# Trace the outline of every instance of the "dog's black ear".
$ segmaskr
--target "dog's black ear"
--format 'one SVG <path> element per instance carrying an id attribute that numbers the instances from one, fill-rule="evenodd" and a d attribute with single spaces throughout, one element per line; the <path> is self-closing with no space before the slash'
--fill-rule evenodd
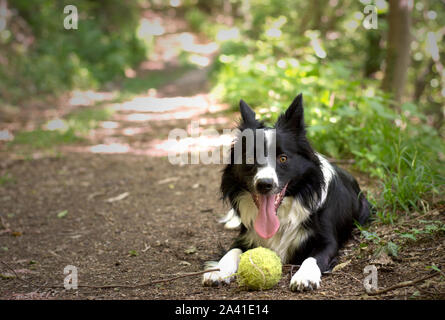
<path id="1" fill-rule="evenodd" d="M 242 118 L 243 122 L 246 124 L 255 124 L 256 120 L 255 119 L 255 113 L 246 102 L 241 99 L 240 102 L 240 111 Z"/>
<path id="2" fill-rule="evenodd" d="M 294 128 L 304 128 L 304 120 L 303 99 L 301 92 L 300 94 L 296 96 L 296 97 L 286 111 L 284 115 L 284 118 L 288 125 L 289 125 Z"/>

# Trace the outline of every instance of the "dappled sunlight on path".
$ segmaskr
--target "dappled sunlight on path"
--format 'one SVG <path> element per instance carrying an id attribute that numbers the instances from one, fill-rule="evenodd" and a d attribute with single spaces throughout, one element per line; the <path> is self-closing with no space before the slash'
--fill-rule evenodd
<path id="1" fill-rule="evenodd" d="M 152 12 L 146 12 L 141 23 L 140 33 L 148 37 L 155 36 L 156 46 L 148 62 L 142 63 L 138 71 L 129 70 L 126 75 L 136 81 L 141 74 L 145 76 L 156 70 L 167 75 L 180 67 L 179 56 L 181 52 L 189 53 L 189 62 L 198 66 L 159 88 L 146 88 L 145 94 L 140 94 L 120 103 L 109 105 L 114 112 L 112 119 L 100 123 L 98 128 L 89 134 L 89 145 L 66 146 L 69 151 L 109 154 L 131 154 L 153 156 L 167 156 L 169 152 L 192 153 L 207 151 L 230 145 L 233 137 L 229 134 L 223 134 L 222 129 L 234 127 L 234 116 L 224 112 L 229 106 L 219 103 L 209 92 L 208 78 L 209 66 L 217 53 L 218 45 L 189 32 L 185 32 L 187 26 L 161 18 Z M 175 129 L 182 130 L 187 133 L 187 137 L 180 140 L 168 139 L 170 133 Z M 95 99 L 94 95 L 90 94 L 83 99 Z M 197 124 L 199 128 L 191 129 L 192 123 Z M 82 100 L 82 96 L 78 96 L 77 100 Z"/>
<path id="2" fill-rule="evenodd" d="M 219 148 L 224 145 L 230 145 L 232 137 L 222 133 L 222 128 L 232 128 L 234 117 L 224 112 L 229 106 L 219 103 L 208 91 L 208 68 L 197 67 L 159 88 L 146 88 L 146 93 L 135 96 L 123 102 L 107 105 L 114 112 L 112 118 L 99 124 L 98 128 L 90 132 L 87 145 L 64 146 L 66 151 L 112 154 L 130 154 L 154 156 L 167 156 L 169 152 L 200 152 Z M 180 45 L 187 50 L 197 52 L 211 60 L 216 49 L 214 43 L 195 44 L 196 37 L 182 32 L 178 37 Z M 200 124 L 197 130 L 198 136 L 190 136 L 179 141 L 168 139 L 169 133 L 175 129 L 185 130 L 189 136 L 192 132 L 190 128 L 192 122 Z M 82 96 L 79 92 L 73 98 L 73 103 L 80 101 L 88 102 L 98 97 L 108 98 L 108 96 L 95 95 L 88 91 Z M 171 68 L 159 72 L 171 73 Z M 206 133 L 207 129 L 213 130 L 211 134 Z"/>
<path id="3" fill-rule="evenodd" d="M 113 84 L 99 91 L 91 90 L 75 90 L 65 95 L 64 102 L 50 108 L 37 111 L 40 117 L 29 116 L 24 113 L 25 118 L 38 118 L 38 121 L 28 121 L 27 130 L 35 130 L 43 122 L 43 130 L 58 131 L 62 135 L 69 130 L 74 130 L 86 140 L 59 144 L 58 149 L 69 152 L 108 154 L 128 154 L 166 157 L 170 151 L 189 153 L 206 151 L 230 145 L 232 137 L 222 130 L 233 128 L 236 115 L 226 112 L 228 105 L 222 104 L 210 94 L 210 86 L 208 82 L 208 74 L 218 50 L 218 44 L 188 31 L 188 26 L 184 21 L 173 16 L 161 16 L 148 10 L 141 17 L 139 34 L 143 37 L 154 40 L 154 47 L 149 57 L 136 69 L 128 68 L 125 72 L 126 80 Z M 0 147 L 13 139 L 19 125 L 14 123 L 7 127 L 0 129 Z M 169 135 L 174 129 L 183 130 L 188 136 L 180 141 L 169 139 Z M 73 115 L 79 117 L 78 124 L 69 119 Z M 198 124 L 199 128 L 191 129 L 191 123 Z M 39 157 L 39 152 L 34 152 L 32 157 Z M 97 113 L 99 118 L 107 120 L 98 120 L 94 117 Z M 35 114 L 32 108 L 29 114 Z M 185 68 L 184 59 L 188 60 Z"/>
<path id="4" fill-rule="evenodd" d="M 154 156 L 167 156 L 169 151 L 184 152 L 190 152 L 203 151 L 224 145 L 230 145 L 232 137 L 225 135 L 216 135 L 217 131 L 221 133 L 223 128 L 230 128 L 233 121 L 221 113 L 228 107 L 215 101 L 206 92 L 189 97 L 168 97 L 162 98 L 158 97 L 140 96 L 129 101 L 112 105 L 115 112 L 112 119 L 100 123 L 99 128 L 91 132 L 89 139 L 91 146 L 65 146 L 66 150 L 81 152 L 104 153 L 125 153 Z M 199 124 L 198 132 L 199 136 L 191 136 L 181 140 L 179 144 L 175 141 L 169 141 L 168 136 L 171 130 L 178 129 L 184 130 L 191 134 L 190 126 L 193 121 Z M 200 134 L 210 128 L 214 130 L 212 135 Z"/>
<path id="5" fill-rule="evenodd" d="M 89 139 L 91 146 L 66 146 L 66 150 L 81 152 L 104 153 L 125 153 L 154 156 L 166 156 L 170 152 L 192 152 L 209 150 L 224 145 L 230 145 L 232 137 L 227 135 L 216 135 L 222 132 L 222 128 L 231 128 L 232 120 L 222 113 L 228 106 L 217 103 L 207 92 L 188 97 L 181 96 L 175 97 L 139 96 L 125 102 L 112 105 L 115 112 L 111 120 L 100 122 L 99 128 L 91 132 Z M 192 122 L 199 124 L 197 132 L 200 136 L 192 136 L 182 139 L 179 143 L 175 140 L 171 141 L 167 137 L 173 129 L 181 129 L 191 134 L 190 126 Z M 205 131 L 210 128 L 214 130 L 212 135 L 206 135 Z"/>
<path id="6" fill-rule="evenodd" d="M 100 123 L 97 129 L 90 132 L 88 145 L 65 146 L 68 151 L 110 154 L 131 154 L 153 156 L 167 156 L 169 152 L 182 152 L 186 153 L 207 151 L 224 146 L 230 145 L 233 137 L 229 134 L 223 134 L 222 129 L 232 127 L 234 122 L 234 116 L 224 112 L 229 106 L 219 103 L 209 92 L 208 78 L 209 66 L 217 53 L 218 45 L 214 42 L 204 40 L 196 35 L 185 31 L 187 26 L 161 18 L 152 12 L 146 12 L 141 23 L 140 33 L 148 37 L 155 36 L 156 46 L 149 60 L 141 64 L 139 70 L 128 70 L 127 77 L 137 80 L 138 76 L 147 75 L 156 70 L 167 75 L 180 67 L 179 56 L 182 51 L 189 54 L 189 63 L 198 66 L 159 88 L 146 88 L 145 94 L 140 94 L 120 103 L 109 105 L 114 112 L 112 119 Z M 182 140 L 168 139 L 169 135 L 175 129 L 183 130 L 189 135 Z M 87 102 L 97 97 L 89 93 L 84 97 L 77 95 L 74 100 Z M 191 130 L 191 123 L 199 124 L 197 129 Z"/>

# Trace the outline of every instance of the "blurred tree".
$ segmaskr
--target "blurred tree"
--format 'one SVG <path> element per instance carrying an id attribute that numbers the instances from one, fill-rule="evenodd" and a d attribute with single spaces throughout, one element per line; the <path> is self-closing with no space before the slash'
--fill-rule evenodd
<path id="1" fill-rule="evenodd" d="M 408 68 L 410 60 L 410 46 L 412 38 L 411 33 L 411 17 L 413 1 L 411 0 L 389 0 L 388 29 L 386 67 L 382 87 L 386 91 L 392 93 L 394 100 L 398 102 L 401 100 L 406 82 Z"/>
<path id="2" fill-rule="evenodd" d="M 365 73 L 365 77 L 371 77 L 375 72 L 379 71 L 381 67 L 381 63 L 383 59 L 383 52 L 380 44 L 382 40 L 381 32 L 377 30 L 369 30 L 366 32 L 367 48 L 366 52 Z"/>
<path id="3" fill-rule="evenodd" d="M 126 68 L 136 66 L 146 58 L 149 46 L 138 34 L 139 19 L 141 7 L 135 2 L 112 0 L 105 2 L 94 0 L 82 0 L 74 1 L 79 13 L 79 29 L 70 31 L 63 28 L 64 6 L 73 3 L 68 0 L 53 1 L 49 0 L 30 1 L 26 0 L 0 0 L 0 76 L 0 101 L 17 104 L 37 95 L 47 94 L 52 95 L 75 88 L 86 89 L 95 89 L 111 81 L 123 77 Z"/>
<path id="4" fill-rule="evenodd" d="M 413 100 L 418 103 L 425 89 L 427 82 L 427 78 L 431 73 L 432 68 L 434 64 L 434 60 L 430 59 L 428 63 L 424 69 L 420 72 L 415 82 Z"/>

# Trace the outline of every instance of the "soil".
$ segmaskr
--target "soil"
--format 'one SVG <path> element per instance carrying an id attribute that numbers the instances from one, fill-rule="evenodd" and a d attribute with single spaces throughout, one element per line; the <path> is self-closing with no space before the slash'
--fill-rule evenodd
<path id="1" fill-rule="evenodd" d="M 134 109 L 134 105 L 122 103 L 110 121 L 118 126 L 96 129 L 87 141 L 73 145 L 58 147 L 58 154 L 35 153 L 30 159 L 16 156 L 21 153 L 2 145 L 1 174 L 7 172 L 13 180 L 0 185 L 0 299 L 445 299 L 445 288 L 443 277 L 438 276 L 417 284 L 374 296 L 368 295 L 364 288 L 364 268 L 372 263 L 378 267 L 378 288 L 386 288 L 404 281 L 420 279 L 433 271 L 424 268 L 431 265 L 444 266 L 445 236 L 441 233 L 420 237 L 415 241 L 406 241 L 401 244 L 397 257 L 382 256 L 376 260 L 373 256 L 377 245 L 359 248 L 363 240 L 358 230 L 354 231 L 352 238 L 339 253 L 339 263 L 346 263 L 344 267 L 322 277 L 321 289 L 311 292 L 297 293 L 289 291 L 290 269 L 286 268 L 280 283 L 269 291 L 247 291 L 239 289 L 236 283 L 218 287 L 203 287 L 201 283 L 202 275 L 184 277 L 176 280 L 133 288 L 95 288 L 81 287 L 76 290 L 63 290 L 64 269 L 68 264 L 77 267 L 79 285 L 104 286 L 117 284 L 134 286 L 153 280 L 166 279 L 185 273 L 202 271 L 205 262 L 220 257 L 221 247 L 228 248 L 238 231 L 225 229 L 216 221 L 229 209 L 220 201 L 219 188 L 221 165 L 172 165 L 166 156 L 167 150 L 164 144 L 171 129 L 189 127 L 192 120 L 201 119 L 202 128 L 220 129 L 232 127 L 237 116 L 224 112 L 225 106 L 214 101 L 208 91 L 207 68 L 192 71 L 153 92 L 141 95 L 140 99 L 171 99 L 172 107 L 166 111 Z M 444 207 L 438 207 L 424 215 L 406 215 L 401 218 L 401 225 L 410 225 L 421 219 L 444 220 Z M 387 241 L 394 240 L 396 226 L 384 225 L 373 222 L 369 228 Z M 359 174 L 359 179 L 365 191 L 373 186 L 369 178 Z"/>

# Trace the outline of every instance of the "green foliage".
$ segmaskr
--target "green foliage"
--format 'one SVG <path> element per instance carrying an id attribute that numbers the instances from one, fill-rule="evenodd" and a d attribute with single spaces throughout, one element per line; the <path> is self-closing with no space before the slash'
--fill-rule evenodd
<path id="1" fill-rule="evenodd" d="M 382 253 L 386 253 L 389 256 L 397 257 L 400 249 L 400 246 L 396 244 L 393 242 L 389 241 L 386 243 L 383 241 L 382 241 L 379 247 L 375 250 L 374 255 L 376 257 L 380 256 Z"/>
<path id="2" fill-rule="evenodd" d="M 0 186 L 1 186 L 9 184 L 16 182 L 11 174 L 6 172 L 7 173 L 3 173 L 5 174 L 0 175 Z"/>
<path id="3" fill-rule="evenodd" d="M 375 243 L 379 243 L 381 240 L 381 239 L 376 233 L 370 232 L 366 230 L 361 228 L 361 230 L 360 228 L 361 234 L 365 240 L 370 241 Z"/>
<path id="4" fill-rule="evenodd" d="M 420 237 L 425 236 L 434 236 L 438 234 L 445 234 L 445 224 L 439 220 L 420 220 L 419 223 L 421 224 L 419 228 L 410 228 L 409 232 L 402 232 L 398 230 L 394 231 L 402 238 L 412 241 L 418 241 Z"/>
<path id="5" fill-rule="evenodd" d="M 440 273 L 442 274 L 442 278 L 443 277 L 443 273 L 440 268 L 435 265 L 430 265 L 432 266 L 427 266 L 426 269 L 430 269 Z"/>
<path id="6" fill-rule="evenodd" d="M 64 210 L 62 211 L 57 214 L 57 218 L 61 219 L 62 218 L 66 217 L 68 213 L 68 210 Z"/>
<path id="7" fill-rule="evenodd" d="M 72 130 L 76 133 L 82 135 L 88 134 L 89 130 L 96 128 L 101 121 L 104 121 L 110 118 L 114 112 L 114 110 L 110 108 L 102 108 L 84 108 L 76 111 L 68 115 L 66 119 L 67 127 Z"/>
<path id="8" fill-rule="evenodd" d="M 127 78 L 123 80 L 121 89 L 119 93 L 121 99 L 132 95 L 144 93 L 151 88 L 158 88 L 165 84 L 178 78 L 184 74 L 190 68 L 186 67 L 178 68 L 168 72 L 162 71 L 151 71 L 143 75 L 139 76 L 135 78 Z"/>
<path id="9" fill-rule="evenodd" d="M 193 8 L 188 10 L 185 14 L 185 18 L 189 25 L 192 30 L 196 32 L 201 32 L 205 29 L 204 28 L 208 21 L 207 16 L 200 10 L 196 8 Z"/>
<path id="10" fill-rule="evenodd" d="M 135 257 L 139 255 L 139 253 L 135 250 L 130 250 L 129 253 L 130 256 Z"/>
<path id="11" fill-rule="evenodd" d="M 377 233 L 368 231 L 363 227 L 357 224 L 356 225 L 360 231 L 363 238 L 367 241 L 372 243 L 377 246 L 373 256 L 378 256 L 385 253 L 390 256 L 397 257 L 400 249 L 399 245 L 391 241 L 387 241 L 381 238 Z M 367 244 L 363 242 L 362 243 L 359 248 L 366 248 Z"/>
<path id="12" fill-rule="evenodd" d="M 214 94 L 237 108 L 239 98 L 247 101 L 261 117 L 271 123 L 284 111 L 299 92 L 303 93 L 306 123 L 309 127 L 308 135 L 316 150 L 330 157 L 343 159 L 353 158 L 356 162 L 355 167 L 380 181 L 382 188 L 369 195 L 376 208 L 377 216 L 383 223 L 393 223 L 400 211 L 427 210 L 426 203 L 444 191 L 443 161 L 438 159 L 445 148 L 445 144 L 436 130 L 427 124 L 426 118 L 418 106 L 408 103 L 401 105 L 399 110 L 391 106 L 392 102 L 389 96 L 380 90 L 378 81 L 364 78 L 361 69 L 364 63 L 350 51 L 350 60 L 338 57 L 339 51 L 346 55 L 345 43 L 340 39 L 335 50 L 331 41 L 329 51 L 324 45 L 318 30 L 308 30 L 303 34 L 297 35 L 290 29 L 290 16 L 277 5 L 281 16 L 272 17 L 270 12 L 266 12 L 263 18 L 253 21 L 257 26 L 255 33 L 245 31 L 240 39 L 222 42 L 221 51 L 213 73 Z M 353 41 L 348 45 L 350 49 L 359 44 Z M 331 56 L 325 57 L 327 51 Z"/>
<path id="13" fill-rule="evenodd" d="M 37 130 L 19 132 L 11 143 L 11 145 L 18 144 L 24 145 L 28 145 L 36 149 L 44 149 L 49 148 L 56 145 L 66 144 L 78 142 L 82 139 L 76 136 L 73 130 L 68 130 L 63 132 L 57 131 L 50 131 L 42 129 L 35 129 Z"/>
<path id="14" fill-rule="evenodd" d="M 124 74 L 124 70 L 129 67 L 135 66 L 147 56 L 147 44 L 137 36 L 138 11 L 137 4 L 124 3 L 116 0 L 104 2 L 98 2 L 86 0 L 76 1 L 79 15 L 78 30 L 64 30 L 63 23 L 66 16 L 63 12 L 64 6 L 73 2 L 42 0 L 36 1 L 18 0 L 8 3 L 17 11 L 17 15 L 11 21 L 9 25 L 10 30 L 4 30 L 0 39 L 0 46 L 5 47 L 8 52 L 8 59 L 7 66 L 0 65 L 0 79 L 5 85 L 0 89 L 0 93 L 6 100 L 17 102 L 31 94 L 52 93 L 73 88 L 96 88 L 109 81 Z M 20 30 L 21 25 L 27 31 Z"/>

